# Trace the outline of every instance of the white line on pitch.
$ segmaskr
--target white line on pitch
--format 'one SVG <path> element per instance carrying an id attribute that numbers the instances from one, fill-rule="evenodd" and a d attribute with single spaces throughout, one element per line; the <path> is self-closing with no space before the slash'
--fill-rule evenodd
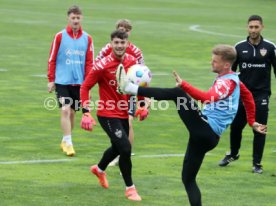
<path id="1" fill-rule="evenodd" d="M 155 76 L 166 76 L 171 74 L 164 72 L 163 72 L 153 72 L 152 75 Z"/>
<path id="2" fill-rule="evenodd" d="M 47 75 L 45 74 L 33 74 L 35 75 L 30 75 L 34 77 L 47 78 Z"/>
<path id="3" fill-rule="evenodd" d="M 49 160 L 31 160 L 15 161 L 6 161 L 0 162 L 0 164 L 4 165 L 5 164 L 34 164 L 49 163 L 55 163 L 66 162 L 74 160 L 75 158 L 73 159 L 65 159 Z"/>
<path id="4" fill-rule="evenodd" d="M 168 157 L 184 157 L 185 154 L 158 154 L 154 155 L 134 155 L 140 158 L 153 158 Z M 205 154 L 209 156 L 213 155 L 210 153 Z"/>
<path id="5" fill-rule="evenodd" d="M 239 35 L 224 33 L 220 33 L 206 30 L 199 28 L 202 26 L 198 25 L 193 25 L 189 27 L 189 30 L 197 32 L 204 33 L 217 36 L 233 37 L 236 38 L 244 38 L 243 36 Z M 275 40 L 270 38 L 271 42 L 272 41 Z"/>
<path id="6" fill-rule="evenodd" d="M 183 154 L 159 154 L 155 155 L 134 155 L 141 158 L 153 158 L 168 157 L 182 157 L 185 155 Z"/>
<path id="7" fill-rule="evenodd" d="M 9 70 L 2 68 L 1 69 L 0 67 L 0 72 L 5 72 Z"/>
<path id="8" fill-rule="evenodd" d="M 52 163 L 69 162 L 69 161 L 78 160 L 75 158 L 71 158 L 73 159 L 66 159 L 48 160 L 31 160 L 13 161 L 4 161 L 0 162 L 0 165 L 17 164 L 35 164 Z M 136 155 L 133 157 L 142 158 L 154 158 L 171 157 L 184 157 L 184 154 L 155 154 L 151 155 Z M 209 153 L 205 154 L 209 156 L 211 155 L 213 155 Z"/>
<path id="9" fill-rule="evenodd" d="M 242 36 L 238 35 L 230 34 L 222 33 L 214 32 L 206 30 L 200 29 L 200 25 L 193 25 L 189 27 L 190 30 L 202 33 L 205 33 L 218 36 L 222 36 L 242 38 Z"/>

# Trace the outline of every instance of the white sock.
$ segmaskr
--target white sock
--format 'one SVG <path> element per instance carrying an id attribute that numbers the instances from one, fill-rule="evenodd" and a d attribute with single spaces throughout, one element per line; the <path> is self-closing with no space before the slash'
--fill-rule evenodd
<path id="1" fill-rule="evenodd" d="M 61 141 L 65 141 L 67 144 L 68 145 L 74 145 L 72 143 L 72 139 L 71 135 L 65 135 L 67 136 L 63 136 L 63 140 Z"/>
<path id="2" fill-rule="evenodd" d="M 127 190 L 131 188 L 135 188 L 135 187 L 134 183 L 132 186 L 126 187 L 126 191 Z"/>
<path id="3" fill-rule="evenodd" d="M 125 90 L 126 92 L 130 94 L 137 95 L 139 86 L 134 84 L 130 82 L 129 82 L 126 87 Z"/>

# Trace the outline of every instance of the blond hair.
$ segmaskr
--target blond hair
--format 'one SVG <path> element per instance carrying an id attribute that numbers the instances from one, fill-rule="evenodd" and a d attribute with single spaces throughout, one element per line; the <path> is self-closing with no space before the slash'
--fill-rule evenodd
<path id="1" fill-rule="evenodd" d="M 230 45 L 220 44 L 221 45 L 216 45 L 212 50 L 212 54 L 216 55 L 221 56 L 221 59 L 228 62 L 232 65 L 235 61 L 237 56 L 237 53 L 234 47 Z"/>

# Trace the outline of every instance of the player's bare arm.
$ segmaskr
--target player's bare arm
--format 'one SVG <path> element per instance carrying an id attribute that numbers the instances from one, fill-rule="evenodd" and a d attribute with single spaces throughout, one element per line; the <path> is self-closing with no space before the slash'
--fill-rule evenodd
<path id="1" fill-rule="evenodd" d="M 181 87 L 182 81 L 183 81 L 176 71 L 173 71 L 173 76 L 174 76 L 176 81 L 176 85 L 177 87 Z"/>

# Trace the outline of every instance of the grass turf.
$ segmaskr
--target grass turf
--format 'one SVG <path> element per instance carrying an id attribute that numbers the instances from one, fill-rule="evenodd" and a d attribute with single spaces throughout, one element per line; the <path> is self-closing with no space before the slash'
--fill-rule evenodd
<path id="1" fill-rule="evenodd" d="M 43 105 L 45 98 L 55 96 L 46 92 L 47 79 L 42 76 L 46 74 L 50 44 L 55 34 L 66 26 L 66 10 L 74 2 L 82 7 L 84 15 L 83 29 L 93 36 L 96 54 L 109 40 L 109 36 L 117 19 L 128 18 L 132 20 L 134 28 L 130 40 L 143 50 L 146 63 L 155 75 L 151 86 L 173 87 L 174 81 L 170 74 L 172 69 L 178 70 L 182 77 L 201 89 L 209 88 L 215 75 L 210 72 L 210 51 L 213 46 L 220 43 L 234 44 L 246 37 L 246 19 L 252 14 L 263 15 L 265 27 L 263 34 L 266 38 L 275 42 L 275 1 L 239 0 L 217 2 L 213 0 L 201 1 L 174 0 L 132 1 L 125 0 L 111 1 L 65 1 L 47 0 L 35 1 L 1 0 L 1 25 L 0 86 L 0 140 L 1 144 L 0 157 L 0 205 L 50 205 L 76 205 L 125 206 L 129 205 L 162 206 L 188 205 L 188 200 L 180 178 L 183 158 L 179 154 L 184 154 L 187 141 L 187 131 L 179 119 L 172 104 L 167 111 L 151 111 L 149 118 L 144 122 L 135 122 L 135 139 L 133 163 L 133 179 L 144 201 L 137 203 L 132 203 L 125 199 L 123 182 L 117 167 L 107 169 L 110 186 L 110 190 L 104 190 L 99 187 L 96 178 L 89 173 L 89 165 L 97 163 L 103 151 L 109 144 L 108 139 L 98 124 L 92 134 L 79 129 L 80 113 L 77 117 L 73 138 L 77 156 L 69 159 L 58 150 L 61 137 L 58 108 L 51 111 L 46 110 Z M 276 181 L 275 177 L 276 135 L 275 97 L 272 96 L 270 105 L 269 128 L 263 162 L 265 173 L 260 175 L 251 174 L 252 133 L 249 128 L 245 128 L 240 160 L 225 168 L 220 168 L 216 165 L 229 147 L 228 130 L 222 137 L 218 146 L 207 155 L 198 176 L 198 181 L 202 194 L 203 204 L 211 206 L 253 205 L 276 206 L 275 189 Z M 19 162 L 27 160 L 61 160 L 60 162 L 28 163 Z M 178 154 L 170 157 L 153 156 L 161 154 Z M 272 92 L 276 91 L 275 78 L 272 82 Z M 94 98 L 98 98 L 96 87 L 92 92 Z"/>

